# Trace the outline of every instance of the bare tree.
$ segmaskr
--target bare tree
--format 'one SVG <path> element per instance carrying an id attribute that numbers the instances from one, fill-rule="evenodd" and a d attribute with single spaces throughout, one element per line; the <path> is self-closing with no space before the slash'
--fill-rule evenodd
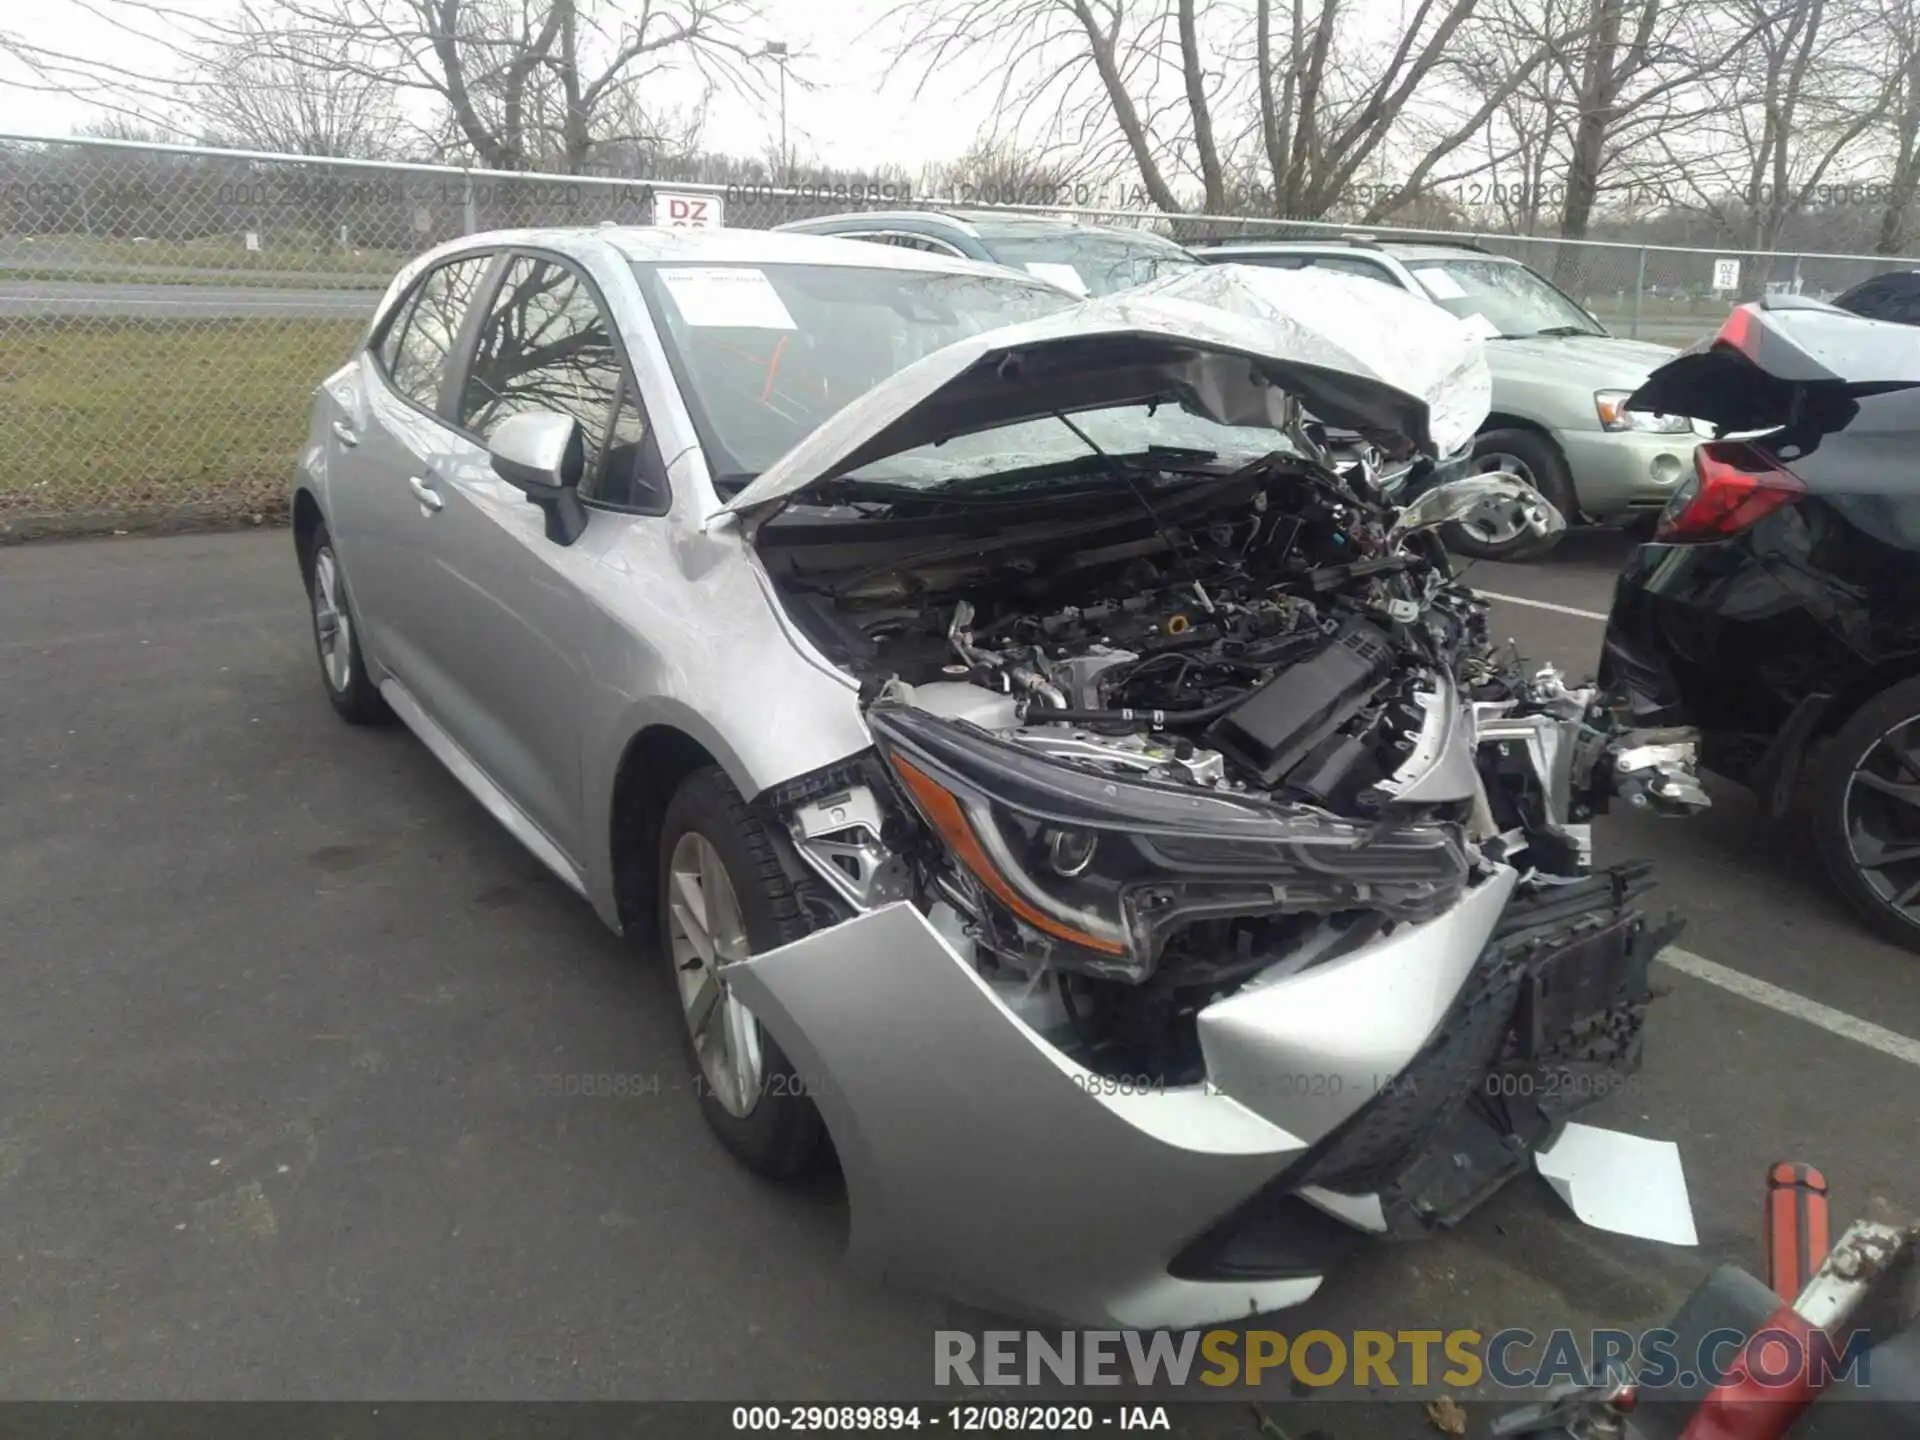
<path id="1" fill-rule="evenodd" d="M 306 109 L 333 110 L 327 97 L 371 99 L 377 93 L 393 106 L 422 95 L 434 102 L 426 135 L 446 138 L 484 167 L 515 170 L 548 167 L 578 174 L 600 142 L 647 138 L 623 124 L 663 108 L 648 93 L 675 75 L 755 93 L 760 87 L 750 32 L 759 17 L 753 0 L 241 0 L 235 12 L 209 18 L 158 0 L 72 0 L 94 17 L 151 41 L 152 62 L 138 67 L 105 64 L 74 49 L 34 45 L 0 33 L 0 46 L 39 88 L 74 93 L 139 122 L 173 124 L 182 111 L 205 115 L 211 103 L 224 103 L 245 126 L 312 128 Z M 227 77 L 207 66 L 209 55 L 280 92 L 282 100 L 219 98 Z M 320 130 L 352 130 L 345 111 L 324 117 Z M 281 113 L 293 94 L 302 96 L 292 115 Z"/>
<path id="2" fill-rule="evenodd" d="M 1899 255 L 1905 244 L 1907 226 L 1916 195 L 1920 193 L 1920 5 L 1914 0 L 1879 0 L 1874 29 L 1885 41 L 1893 86 L 1886 118 L 1891 140 L 1891 158 L 1885 186 L 1885 199 L 1875 245 L 1876 254 Z"/>
<path id="3" fill-rule="evenodd" d="M 198 108 L 208 134 L 224 145 L 285 153 L 333 157 L 381 158 L 391 153 L 401 125 L 390 87 L 367 75 L 346 36 L 322 36 L 293 40 L 263 32 L 255 18 L 245 17 L 232 38 L 212 46 L 206 56 L 207 82 Z"/>
<path id="4" fill-rule="evenodd" d="M 1491 175 L 1501 212 L 1516 227 L 1535 234 L 1551 213 L 1562 238 L 1585 238 L 1603 205 L 1646 208 L 1679 180 L 1680 156 L 1649 141 L 1694 133 L 1720 102 L 1707 84 L 1747 44 L 1754 22 L 1720 3 L 1677 5 L 1670 0 L 1493 0 L 1467 35 L 1455 66 L 1469 87 L 1481 93 L 1514 71 L 1515 61 L 1545 46 L 1549 56 L 1499 108 L 1477 146 L 1497 156 Z"/>
<path id="5" fill-rule="evenodd" d="M 1704 132 L 1658 137 L 1662 145 L 1684 145 L 1691 204 L 1711 216 L 1725 235 L 1755 251 L 1775 250 L 1789 221 L 1822 196 L 1833 177 L 1844 175 L 1847 156 L 1860 153 L 1862 138 L 1885 121 L 1899 77 L 1878 48 L 1868 0 L 1738 0 L 1752 22 L 1752 34 L 1717 87 L 1721 102 Z"/>
<path id="6" fill-rule="evenodd" d="M 1063 157 L 1037 154 L 1009 141 L 983 135 L 954 161 L 923 167 L 920 190 L 932 195 L 956 197 L 967 202 L 1070 205 L 1077 202 L 1076 192 L 1086 188 L 1077 183 L 1071 161 Z"/>
<path id="7" fill-rule="evenodd" d="M 463 147 L 483 166 L 500 169 L 556 168 L 571 174 L 584 170 L 595 143 L 647 138 L 614 128 L 620 120 L 646 114 L 645 89 L 674 70 L 692 71 L 708 84 L 723 83 L 751 90 L 759 81 L 746 61 L 754 48 L 746 32 L 758 16 L 750 0 L 641 0 L 637 7 L 610 0 L 270 0 L 279 27 L 289 44 L 349 44 L 365 57 L 350 64 L 365 78 L 437 100 Z"/>
<path id="8" fill-rule="evenodd" d="M 1448 56 L 1481 0 L 1414 0 L 1395 35 L 1370 40 L 1355 0 L 1078 0 L 906 0 L 892 15 L 910 31 L 899 52 L 922 66 L 922 80 L 962 59 L 988 63 L 1002 76 L 999 100 L 1014 129 L 1043 116 L 1048 143 L 1096 164 L 1120 155 L 1137 175 L 1146 198 L 1161 210 L 1184 210 L 1182 189 L 1198 189 L 1198 204 L 1209 211 L 1256 210 L 1291 219 L 1321 217 L 1342 205 L 1358 177 L 1385 157 L 1394 144 L 1419 138 L 1401 186 L 1380 185 L 1369 214 L 1387 214 L 1430 184 L 1438 166 L 1484 128 L 1487 118 L 1551 52 L 1540 42 L 1498 84 L 1439 127 L 1410 125 L 1416 100 L 1430 98 L 1445 75 Z M 1265 177 L 1246 194 L 1229 193 L 1228 177 L 1255 172 Z"/>

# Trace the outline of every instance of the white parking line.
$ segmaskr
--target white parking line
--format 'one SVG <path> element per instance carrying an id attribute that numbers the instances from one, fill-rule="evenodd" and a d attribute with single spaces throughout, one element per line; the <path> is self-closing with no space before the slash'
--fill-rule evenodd
<path id="1" fill-rule="evenodd" d="M 1476 593 L 1487 599 L 1603 622 L 1608 618 L 1605 613 L 1582 609 L 1538 600 L 1476 589 Z"/>
<path id="2" fill-rule="evenodd" d="M 1799 1019 L 1888 1056 L 1920 1067 L 1920 1040 L 1916 1040 L 1776 986 L 1677 947 L 1669 946 L 1658 957 L 1661 962 L 1689 976 L 1716 986 L 1771 1009 Z"/>

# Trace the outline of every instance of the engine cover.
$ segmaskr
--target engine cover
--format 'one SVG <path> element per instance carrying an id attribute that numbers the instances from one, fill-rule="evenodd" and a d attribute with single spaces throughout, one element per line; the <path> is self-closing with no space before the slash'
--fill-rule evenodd
<path id="1" fill-rule="evenodd" d="M 1264 785 L 1273 786 L 1311 752 L 1315 746 L 1356 713 L 1391 674 L 1394 655 L 1388 638 L 1378 627 L 1360 618 L 1348 621 L 1319 653 L 1271 677 L 1213 726 L 1209 737 L 1218 748 L 1253 771 Z"/>

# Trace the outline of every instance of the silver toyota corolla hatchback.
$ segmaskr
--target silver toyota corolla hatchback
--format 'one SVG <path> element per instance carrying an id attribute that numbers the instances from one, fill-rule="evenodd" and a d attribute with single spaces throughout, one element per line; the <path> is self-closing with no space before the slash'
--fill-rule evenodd
<path id="1" fill-rule="evenodd" d="M 1653 807 L 1691 803 L 1686 736 L 1616 734 L 1592 695 L 1496 653 L 1478 600 L 1452 581 L 1434 531 L 1513 481 L 1444 477 L 1486 413 L 1488 380 L 1477 342 L 1425 301 L 1345 277 L 1217 267 L 1086 302 L 1038 280 L 923 253 L 808 236 L 611 228 L 477 235 L 425 254 L 396 278 L 355 357 L 323 383 L 291 501 L 326 694 L 350 722 L 396 713 L 508 829 L 620 931 L 662 957 L 683 1017 L 688 1088 L 723 1144 L 756 1172 L 784 1177 L 836 1153 L 850 1193 L 852 1255 L 892 1278 L 1063 1323 L 1182 1327 L 1272 1309 L 1311 1295 L 1348 1239 L 1450 1225 L 1510 1176 L 1566 1145 L 1566 1121 L 1638 1066 L 1650 959 L 1665 933 L 1645 915 L 1643 868 L 1592 869 L 1585 817 L 1614 793 Z"/>

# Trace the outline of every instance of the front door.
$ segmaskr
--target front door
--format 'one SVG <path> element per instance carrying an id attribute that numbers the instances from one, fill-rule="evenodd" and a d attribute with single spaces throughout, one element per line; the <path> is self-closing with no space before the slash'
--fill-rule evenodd
<path id="1" fill-rule="evenodd" d="M 627 525 L 647 522 L 630 514 L 593 508 L 586 532 L 570 546 L 548 539 L 543 512 L 492 470 L 485 443 L 508 416 L 537 410 L 565 414 L 580 424 L 585 458 L 580 494 L 591 502 L 601 498 L 610 465 L 632 466 L 646 428 L 604 305 L 582 273 L 560 259 L 530 254 L 511 257 L 485 315 L 472 330 L 472 351 L 451 402 L 454 441 L 441 463 L 434 566 L 422 577 L 425 638 L 457 710 L 443 722 L 471 757 L 577 869 L 589 849 L 582 822 L 581 760 L 587 672 L 583 640 L 596 631 L 591 608 L 599 556 Z"/>

